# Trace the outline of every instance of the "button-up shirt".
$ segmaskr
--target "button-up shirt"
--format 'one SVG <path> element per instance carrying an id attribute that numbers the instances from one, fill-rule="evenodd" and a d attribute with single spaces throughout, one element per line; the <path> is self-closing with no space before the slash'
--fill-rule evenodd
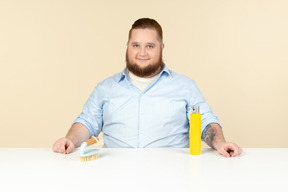
<path id="1" fill-rule="evenodd" d="M 211 109 L 193 80 L 170 70 L 164 65 L 163 69 L 155 80 L 143 91 L 142 91 L 130 83 L 127 67 L 122 72 L 108 78 L 101 82 L 97 85 L 84 106 L 82 112 L 73 123 L 77 122 L 86 126 L 90 132 L 90 136 L 97 136 L 101 130 L 104 134 L 104 147 L 131 147 L 135 148 L 158 147 L 189 147 L 189 138 L 190 106 L 200 106 L 201 120 L 201 130 L 203 136 L 203 131 L 208 124 L 212 123 L 216 123 L 220 124 L 216 115 L 214 115 Z"/>

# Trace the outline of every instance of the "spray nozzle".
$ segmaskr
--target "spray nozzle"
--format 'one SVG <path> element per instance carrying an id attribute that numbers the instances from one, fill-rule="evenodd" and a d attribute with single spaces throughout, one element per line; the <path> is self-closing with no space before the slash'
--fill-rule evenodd
<path id="1" fill-rule="evenodd" d="M 200 111 L 200 107 L 198 106 L 192 105 L 194 106 L 190 107 L 190 112 L 193 113 L 199 113 Z"/>

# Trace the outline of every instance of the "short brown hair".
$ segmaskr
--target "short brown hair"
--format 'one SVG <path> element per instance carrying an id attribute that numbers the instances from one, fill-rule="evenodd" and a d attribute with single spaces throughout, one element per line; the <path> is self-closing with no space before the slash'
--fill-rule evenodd
<path id="1" fill-rule="evenodd" d="M 155 29 L 158 35 L 160 42 L 164 41 L 163 40 L 163 34 L 161 25 L 155 20 L 154 19 L 146 18 L 141 18 L 137 20 L 136 20 L 129 31 L 128 41 L 129 39 L 130 41 L 132 30 L 135 29 L 147 29 L 145 28 L 151 29 Z"/>

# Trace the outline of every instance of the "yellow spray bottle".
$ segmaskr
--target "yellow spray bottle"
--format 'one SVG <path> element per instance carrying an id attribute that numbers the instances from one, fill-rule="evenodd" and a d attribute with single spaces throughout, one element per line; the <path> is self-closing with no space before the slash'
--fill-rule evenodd
<path id="1" fill-rule="evenodd" d="M 190 109 L 191 114 L 190 117 L 190 154 L 193 155 L 200 155 L 201 153 L 201 120 L 200 107 L 198 106 L 192 106 Z"/>

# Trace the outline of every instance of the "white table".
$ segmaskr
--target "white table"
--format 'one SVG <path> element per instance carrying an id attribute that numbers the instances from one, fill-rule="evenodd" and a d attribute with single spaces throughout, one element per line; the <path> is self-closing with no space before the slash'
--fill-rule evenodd
<path id="1" fill-rule="evenodd" d="M 288 148 L 245 148 L 242 155 L 234 158 L 227 158 L 220 156 L 217 152 L 210 149 L 202 149 L 202 154 L 199 156 L 191 156 L 188 149 L 163 148 L 161 149 L 111 149 L 103 148 L 100 152 L 100 158 L 96 160 L 88 162 L 80 162 L 78 149 L 74 152 L 68 155 L 54 153 L 51 149 L 43 148 L 0 148 L 0 192 L 13 191 L 80 191 L 101 191 L 124 191 L 160 191 L 225 191 L 288 191 Z"/>

